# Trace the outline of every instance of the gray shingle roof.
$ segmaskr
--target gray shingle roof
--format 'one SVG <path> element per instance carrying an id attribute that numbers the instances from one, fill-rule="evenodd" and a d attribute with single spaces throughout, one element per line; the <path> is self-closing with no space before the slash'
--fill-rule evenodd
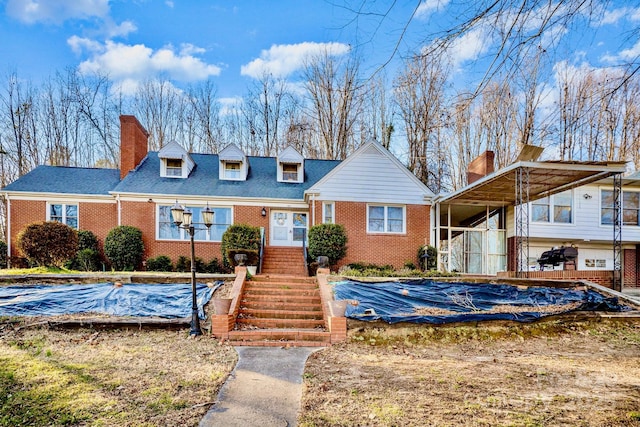
<path id="1" fill-rule="evenodd" d="M 73 167 L 62 167 L 41 165 L 21 177 L 12 183 L 3 188 L 3 191 L 36 192 L 72 194 L 105 195 L 109 195 L 109 191 L 113 189 L 120 181 L 118 169 L 79 168 Z"/>
<path id="2" fill-rule="evenodd" d="M 305 178 L 304 183 L 287 183 L 277 182 L 277 168 L 276 159 L 272 157 L 247 157 L 250 169 L 246 181 L 235 181 L 219 180 L 219 160 L 218 155 L 205 154 L 191 154 L 196 166 L 187 179 L 160 177 L 160 162 L 157 152 L 150 152 L 136 170 L 132 171 L 112 190 L 116 193 L 135 193 L 172 195 L 181 196 L 186 195 L 197 196 L 296 199 L 304 200 L 304 192 L 341 162 L 340 161 L 307 159 L 304 164 Z"/>

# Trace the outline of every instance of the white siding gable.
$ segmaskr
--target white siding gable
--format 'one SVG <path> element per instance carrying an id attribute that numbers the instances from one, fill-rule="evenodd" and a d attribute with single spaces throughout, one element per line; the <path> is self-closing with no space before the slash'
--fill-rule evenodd
<path id="1" fill-rule="evenodd" d="M 245 181 L 248 174 L 249 167 L 247 158 L 243 151 L 234 144 L 230 144 L 218 153 L 219 161 L 219 180 L 238 180 Z M 239 164 L 239 169 L 236 176 L 232 177 L 225 175 L 227 164 Z"/>
<path id="2" fill-rule="evenodd" d="M 306 192 L 315 195 L 316 200 L 349 201 L 379 203 L 410 204 L 429 204 L 434 194 L 387 150 L 376 142 L 369 142 L 355 152 Z"/>
<path id="3" fill-rule="evenodd" d="M 161 150 L 157 153 L 160 160 L 160 177 L 187 178 L 195 166 L 195 163 L 189 154 L 181 145 L 174 141 L 171 141 L 161 148 Z M 179 161 L 181 164 L 181 173 L 178 175 L 172 172 L 176 170 L 175 165 L 175 161 Z M 168 165 L 173 166 L 168 169 Z"/>

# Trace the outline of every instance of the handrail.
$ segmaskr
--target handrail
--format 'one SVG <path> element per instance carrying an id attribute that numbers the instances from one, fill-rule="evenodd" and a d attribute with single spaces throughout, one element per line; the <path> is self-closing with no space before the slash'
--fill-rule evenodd
<path id="1" fill-rule="evenodd" d="M 263 258 L 265 243 L 265 229 L 264 227 L 260 227 L 261 240 L 259 254 L 259 263 L 258 267 L 257 272 L 260 273 L 262 272 Z"/>

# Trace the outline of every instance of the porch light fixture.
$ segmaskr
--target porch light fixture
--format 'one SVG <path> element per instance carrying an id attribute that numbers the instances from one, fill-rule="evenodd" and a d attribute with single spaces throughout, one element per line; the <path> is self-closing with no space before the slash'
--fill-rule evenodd
<path id="1" fill-rule="evenodd" d="M 267 214 L 266 209 L 264 206 L 261 211 L 261 215 L 262 217 L 266 217 Z"/>
<path id="2" fill-rule="evenodd" d="M 194 240 L 194 236 L 196 228 L 195 225 L 205 225 L 208 230 L 213 223 L 214 211 L 207 206 L 201 212 L 203 223 L 193 223 L 193 212 L 183 207 L 176 200 L 176 204 L 171 208 L 171 213 L 174 224 L 178 227 L 188 231 L 190 238 L 191 260 L 191 276 L 192 298 L 192 310 L 190 336 L 202 335 L 202 333 L 199 322 L 197 303 L 196 282 L 195 247 Z"/>
<path id="3" fill-rule="evenodd" d="M 583 198 L 587 200 L 591 199 L 593 197 L 590 194 L 586 193 L 584 195 L 583 193 Z"/>

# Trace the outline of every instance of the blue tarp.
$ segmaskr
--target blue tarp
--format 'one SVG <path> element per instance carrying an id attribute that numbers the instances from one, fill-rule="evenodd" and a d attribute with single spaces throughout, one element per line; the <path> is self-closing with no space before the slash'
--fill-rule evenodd
<path id="1" fill-rule="evenodd" d="M 85 313 L 96 313 L 120 316 L 155 316 L 165 318 L 185 318 L 191 316 L 192 298 L 191 284 L 132 284 L 126 283 L 121 287 L 117 287 L 112 283 L 99 283 L 100 284 L 68 285 L 14 285 L 0 288 L 0 315 L 11 316 L 44 316 Z M 205 319 L 203 307 L 211 298 L 214 292 L 224 282 L 216 282 L 215 286 L 211 288 L 204 284 L 197 284 L 197 301 L 200 318 Z"/>
<path id="2" fill-rule="evenodd" d="M 607 297 L 593 290 L 584 288 L 521 287 L 507 284 L 484 284 L 457 282 L 442 282 L 426 279 L 408 281 L 372 283 L 349 280 L 335 283 L 334 294 L 336 300 L 356 300 L 358 305 L 348 304 L 346 313 L 347 317 L 367 321 L 382 320 L 389 323 L 407 322 L 436 324 L 488 320 L 513 320 L 523 322 L 529 322 L 557 312 L 551 313 L 535 308 L 553 305 L 572 307 L 564 312 L 581 310 L 600 311 L 628 311 L 630 307 L 619 304 L 618 299 Z M 482 313 L 485 311 L 507 305 L 516 308 L 511 312 Z M 446 310 L 452 313 L 441 314 L 437 313 L 438 309 L 442 311 Z M 437 314 L 419 314 L 429 310 Z"/>

